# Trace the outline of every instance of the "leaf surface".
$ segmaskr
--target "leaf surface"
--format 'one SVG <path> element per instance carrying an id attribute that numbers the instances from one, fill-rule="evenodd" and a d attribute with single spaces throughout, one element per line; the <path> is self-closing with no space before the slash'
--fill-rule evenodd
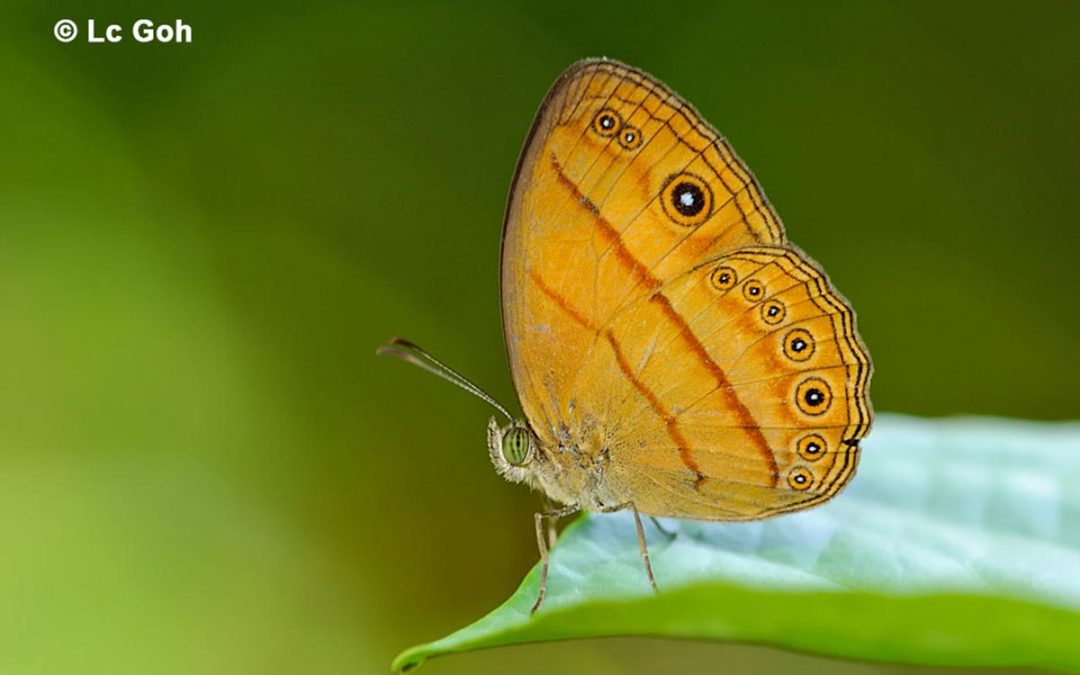
<path id="1" fill-rule="evenodd" d="M 533 568 L 515 593 L 492 613 L 442 639 L 405 650 L 393 663 L 395 670 L 407 670 L 436 655 L 525 642 L 616 635 L 644 635 L 760 643 L 827 656 L 918 664 L 980 666 L 1029 665 L 1080 673 L 1080 425 L 973 418 L 932 421 L 895 415 L 881 415 L 864 446 L 858 474 L 842 494 L 819 508 L 751 523 L 710 523 L 661 519 L 671 538 L 645 519 L 652 563 L 662 593 L 653 594 L 644 573 L 632 518 L 628 513 L 584 516 L 566 529 L 553 552 L 547 598 L 537 615 L 528 614 L 538 589 L 539 567 Z"/>

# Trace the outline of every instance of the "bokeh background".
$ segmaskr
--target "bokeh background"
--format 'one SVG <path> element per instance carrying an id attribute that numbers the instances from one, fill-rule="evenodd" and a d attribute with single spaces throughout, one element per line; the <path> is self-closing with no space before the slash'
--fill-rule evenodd
<path id="1" fill-rule="evenodd" d="M 872 391 L 877 409 L 935 416 L 974 413 L 1049 419 L 1077 418 L 1080 176 L 1080 4 L 1070 0 L 1016 2 L 580 2 L 270 2 L 231 6 L 207 1 L 124 0 L 83 4 L 13 1 L 0 14 L 0 673 L 380 673 L 405 646 L 439 636 L 478 617 L 505 598 L 537 557 L 530 524 L 537 497 L 497 479 L 485 454 L 485 405 L 416 369 L 373 355 L 378 343 L 399 334 L 423 344 L 516 408 L 499 323 L 497 260 L 502 211 L 517 153 L 542 95 L 561 70 L 582 56 L 614 56 L 658 75 L 699 107 L 752 167 L 784 219 L 791 239 L 820 261 L 854 305 L 877 367 Z M 474 673 L 895 672 L 911 669 L 834 662 L 760 647 L 620 639 L 522 647 L 447 658 L 424 666 L 430 673 Z M 139 17 L 191 23 L 195 42 L 183 45 L 57 43 L 51 29 L 59 18 L 129 25 Z"/>

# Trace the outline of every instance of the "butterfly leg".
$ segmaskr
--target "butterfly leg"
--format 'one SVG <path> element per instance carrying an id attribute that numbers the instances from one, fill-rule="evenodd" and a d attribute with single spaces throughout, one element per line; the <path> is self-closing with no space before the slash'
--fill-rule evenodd
<path id="1" fill-rule="evenodd" d="M 618 511 L 629 508 L 633 514 L 636 527 L 640 552 L 648 579 L 654 591 L 659 592 L 652 569 L 646 540 L 643 525 L 638 511 L 634 502 L 630 501 L 616 506 L 603 507 L 601 511 L 607 513 Z"/>
<path id="2" fill-rule="evenodd" d="M 554 548 L 557 541 L 558 532 L 555 518 L 547 518 L 547 531 L 548 549 Z M 546 495 L 541 495 L 541 499 L 546 513 L 554 510 L 558 507 Z"/>
<path id="3" fill-rule="evenodd" d="M 579 506 L 574 504 L 544 512 L 534 514 L 537 542 L 541 557 L 542 568 L 538 595 L 530 613 L 535 613 L 541 605 L 545 596 L 549 566 L 549 548 L 546 540 L 544 524 L 545 519 L 551 521 L 575 513 L 580 510 Z"/>

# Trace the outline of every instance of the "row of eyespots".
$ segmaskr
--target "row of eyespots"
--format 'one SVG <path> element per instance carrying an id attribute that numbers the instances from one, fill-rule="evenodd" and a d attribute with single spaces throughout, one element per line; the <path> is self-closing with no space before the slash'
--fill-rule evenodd
<path id="1" fill-rule="evenodd" d="M 789 331 L 783 338 L 782 347 L 785 356 L 794 362 L 805 362 L 813 355 L 815 348 L 813 336 L 807 329 L 796 328 Z M 713 269 L 709 276 L 709 281 L 713 288 L 723 292 L 729 291 L 739 283 L 738 274 L 732 266 L 720 265 Z M 786 317 L 786 307 L 783 302 L 775 298 L 771 298 L 761 304 L 760 315 L 763 322 L 770 326 L 780 325 Z M 766 290 L 758 280 L 750 279 L 743 283 L 742 296 L 754 305 L 766 296 Z"/>
<path id="2" fill-rule="evenodd" d="M 637 128 L 623 122 L 617 112 L 608 108 L 603 108 L 594 116 L 591 126 L 594 131 L 601 136 L 607 138 L 618 136 L 618 142 L 625 150 L 634 150 L 641 146 L 643 140 L 641 132 Z"/>
<path id="3" fill-rule="evenodd" d="M 684 171 L 668 176 L 662 187 L 660 201 L 666 215 L 676 224 L 687 227 L 695 227 L 701 225 L 712 215 L 713 199 L 712 190 L 706 181 L 693 173 Z M 627 151 L 633 151 L 640 147 L 644 141 L 642 132 L 637 128 L 624 122 L 617 112 L 609 108 L 602 108 L 593 118 L 591 125 L 592 131 L 605 138 L 616 137 L 620 146 Z"/>
<path id="4" fill-rule="evenodd" d="M 812 433 L 799 439 L 796 444 L 796 451 L 801 458 L 809 462 L 814 462 L 825 456 L 827 443 L 820 434 Z M 808 489 L 813 484 L 814 474 L 805 466 L 794 466 L 788 474 L 787 481 L 792 489 L 800 491 Z"/>
<path id="5" fill-rule="evenodd" d="M 780 324 L 786 316 L 786 305 L 778 299 L 772 298 L 763 303 L 760 308 L 760 316 L 765 325 L 775 326 Z M 756 280 L 747 280 L 743 286 L 743 295 L 752 305 L 760 302 L 766 295 L 764 286 Z"/>
<path id="6" fill-rule="evenodd" d="M 726 292 L 738 284 L 738 273 L 731 267 L 726 265 L 715 268 L 710 275 L 710 283 L 718 290 Z M 771 299 L 762 306 L 762 317 L 769 325 L 774 325 L 780 322 L 783 318 L 785 311 L 783 303 L 775 299 Z M 762 283 L 754 279 L 743 282 L 742 294 L 745 299 L 753 305 L 759 302 L 766 296 L 766 290 Z"/>

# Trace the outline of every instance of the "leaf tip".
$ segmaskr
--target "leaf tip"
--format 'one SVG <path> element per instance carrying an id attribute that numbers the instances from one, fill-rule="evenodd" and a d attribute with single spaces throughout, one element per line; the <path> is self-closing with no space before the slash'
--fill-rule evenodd
<path id="1" fill-rule="evenodd" d="M 403 673 L 412 672 L 426 661 L 426 656 L 415 647 L 406 650 L 399 654 L 391 663 L 391 671 L 398 673 Z"/>

